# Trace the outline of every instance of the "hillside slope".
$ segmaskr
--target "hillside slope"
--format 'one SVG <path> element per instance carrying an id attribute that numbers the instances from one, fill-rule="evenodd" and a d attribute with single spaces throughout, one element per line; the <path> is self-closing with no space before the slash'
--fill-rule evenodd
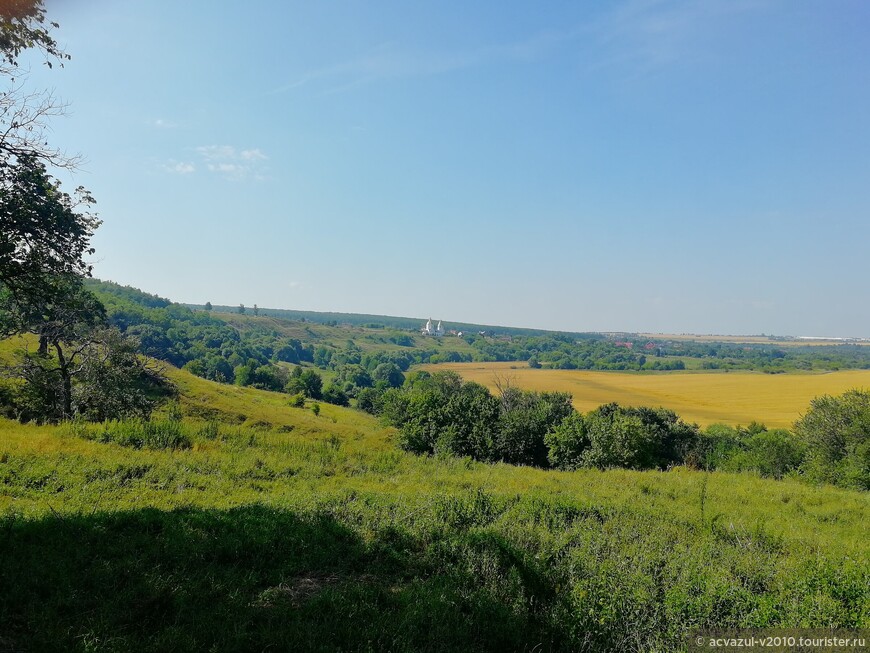
<path id="1" fill-rule="evenodd" d="M 168 373 L 178 387 L 189 449 L 130 449 L 111 440 L 112 425 L 32 426 L 0 420 L 0 557 L 17 563 L 0 567 L 0 614 L 2 645 L 13 650 L 162 651 L 300 649 L 308 650 L 475 651 L 534 650 L 682 650 L 692 627 L 771 626 L 870 627 L 870 507 L 861 493 L 721 473 L 600 471 L 560 472 L 409 455 L 393 447 L 393 432 L 359 411 L 323 405 L 321 413 L 288 406 L 286 395 L 217 384 L 171 368 Z"/>

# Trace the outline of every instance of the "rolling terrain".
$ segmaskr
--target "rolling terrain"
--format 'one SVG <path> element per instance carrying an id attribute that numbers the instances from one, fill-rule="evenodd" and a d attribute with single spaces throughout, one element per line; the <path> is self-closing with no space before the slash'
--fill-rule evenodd
<path id="1" fill-rule="evenodd" d="M 11 650 L 149 651 L 246 650 L 294 646 L 308 650 L 477 651 L 530 650 L 682 650 L 691 628 L 769 626 L 869 627 L 870 603 L 867 599 L 870 509 L 863 493 L 727 473 L 600 471 L 559 472 L 403 453 L 394 446 L 395 432 L 359 410 L 324 405 L 317 416 L 310 407 L 291 408 L 282 394 L 221 385 L 169 367 L 167 372 L 177 386 L 187 446 L 176 448 L 132 448 L 118 443 L 113 424 L 24 425 L 0 419 L 0 557 L 16 563 L 0 567 L 0 641 Z M 154 417 L 159 429 L 167 424 L 165 413 Z"/>

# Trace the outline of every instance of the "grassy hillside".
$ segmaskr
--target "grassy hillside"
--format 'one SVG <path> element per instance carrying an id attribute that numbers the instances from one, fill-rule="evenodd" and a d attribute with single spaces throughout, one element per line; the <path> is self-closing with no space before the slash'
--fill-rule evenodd
<path id="1" fill-rule="evenodd" d="M 585 412 L 608 402 L 637 406 L 663 406 L 675 411 L 688 421 L 705 426 L 712 423 L 743 424 L 758 420 L 770 427 L 790 428 L 806 409 L 813 398 L 825 394 L 839 394 L 851 388 L 870 387 L 870 371 L 856 370 L 818 374 L 792 374 L 770 375 L 750 372 L 629 374 L 591 371 L 533 369 L 513 363 L 447 363 L 434 366 L 420 366 L 430 371 L 454 370 L 468 380 L 477 382 L 493 389 L 500 377 L 518 388 L 571 392 L 575 408 Z"/>
<path id="2" fill-rule="evenodd" d="M 361 412 L 324 405 L 318 417 L 308 407 L 290 408 L 285 395 L 219 385 L 173 369 L 168 372 L 178 387 L 190 448 L 171 450 L 130 449 L 110 441 L 111 425 L 32 426 L 0 420 L 0 558 L 16 562 L 0 566 L 0 646 L 11 650 L 150 651 L 236 650 L 473 650 L 680 650 L 689 629 L 701 626 L 769 626 L 870 627 L 870 508 L 865 494 L 743 475 L 613 471 L 553 472 L 457 459 L 419 458 L 396 450 L 392 432 Z"/>
<path id="3" fill-rule="evenodd" d="M 456 337 L 434 338 L 406 332 L 399 332 L 391 329 L 375 328 L 345 324 L 331 325 L 296 321 L 277 317 L 244 315 L 229 313 L 215 313 L 214 317 L 219 318 L 244 333 L 269 332 L 281 338 L 295 338 L 307 343 L 344 349 L 350 340 L 363 351 L 406 351 L 416 348 L 431 350 L 446 350 L 472 354 L 476 350 L 464 340 Z M 397 345 L 389 339 L 398 335 L 409 339 L 412 344 L 404 345 Z"/>

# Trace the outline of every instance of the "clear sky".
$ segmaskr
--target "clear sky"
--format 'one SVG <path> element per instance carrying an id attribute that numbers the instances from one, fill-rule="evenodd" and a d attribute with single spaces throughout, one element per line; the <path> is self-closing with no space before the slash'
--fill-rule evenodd
<path id="1" fill-rule="evenodd" d="M 185 302 L 386 314 L 578 331 L 615 330 L 691 333 L 870 336 L 870 4 L 864 0 L 630 0 L 626 2 L 312 2 L 201 0 L 47 0 L 47 8 L 72 61 L 50 71 L 34 62 L 29 84 L 50 87 L 72 107 L 69 116 L 53 121 L 52 143 L 83 154 L 87 161 L 73 181 L 93 191 L 104 223 L 97 233 L 95 275 Z"/>

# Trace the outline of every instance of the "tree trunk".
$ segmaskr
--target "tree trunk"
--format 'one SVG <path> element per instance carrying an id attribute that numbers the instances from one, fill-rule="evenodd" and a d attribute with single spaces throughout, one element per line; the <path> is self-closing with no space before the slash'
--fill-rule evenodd
<path id="1" fill-rule="evenodd" d="M 64 355 L 63 350 L 59 342 L 55 341 L 53 344 L 58 356 L 59 369 L 62 380 L 62 398 L 61 396 L 63 414 L 63 418 L 68 419 L 72 417 L 72 396 L 70 366 Z"/>

